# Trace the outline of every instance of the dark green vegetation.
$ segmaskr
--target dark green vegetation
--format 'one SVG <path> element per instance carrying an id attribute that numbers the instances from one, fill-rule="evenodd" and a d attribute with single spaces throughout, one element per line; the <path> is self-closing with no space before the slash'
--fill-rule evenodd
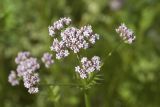
<path id="1" fill-rule="evenodd" d="M 112 11 L 109 5 L 109 1 L 105 0 L 0 0 L 0 106 L 3 107 L 84 107 L 84 100 L 81 90 L 73 86 L 47 86 L 42 84 L 48 83 L 66 83 L 64 84 L 75 83 L 73 76 L 75 75 L 74 68 L 77 64 L 76 56 L 72 54 L 68 57 L 60 61 L 54 61 L 56 62 L 48 71 L 42 64 L 40 71 L 40 75 L 43 82 L 40 87 L 40 92 L 35 95 L 30 95 L 24 87 L 22 82 L 20 86 L 12 87 L 8 82 L 8 75 L 11 69 L 16 69 L 16 64 L 13 62 L 15 57 L 19 51 L 27 50 L 32 52 L 33 56 L 40 58 L 45 51 L 49 51 L 49 47 L 52 43 L 52 39 L 48 34 L 48 26 L 54 21 L 64 16 L 68 16 L 72 18 L 74 25 L 79 26 L 89 24 L 93 26 L 94 31 L 101 35 L 100 40 L 90 49 L 84 52 L 82 52 L 83 56 L 89 56 L 98 55 L 103 59 L 107 57 L 108 53 L 120 43 L 120 40 L 114 29 L 123 22 L 136 33 L 136 41 L 132 45 L 122 44 L 104 63 L 104 65 L 100 72 L 102 80 L 100 85 L 94 86 L 89 92 L 90 101 L 91 107 L 160 107 L 160 13 L 160 0 L 125 0 L 121 9 Z"/>

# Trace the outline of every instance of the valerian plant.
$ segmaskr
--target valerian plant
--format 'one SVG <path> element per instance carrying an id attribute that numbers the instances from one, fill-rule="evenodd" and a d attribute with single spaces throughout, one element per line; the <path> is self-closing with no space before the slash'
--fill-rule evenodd
<path id="1" fill-rule="evenodd" d="M 47 85 L 64 86 L 72 86 L 79 87 L 82 91 L 84 94 L 85 103 L 86 107 L 90 107 L 90 103 L 88 95 L 88 91 L 95 85 L 99 82 L 96 82 L 102 79 L 100 75 L 98 73 L 101 69 L 101 68 L 104 64 L 99 56 L 93 56 L 90 58 L 88 58 L 79 54 L 81 50 L 86 50 L 96 43 L 96 41 L 100 39 L 100 38 L 99 34 L 95 33 L 93 30 L 91 25 L 88 25 L 77 28 L 71 25 L 72 21 L 70 18 L 65 17 L 63 18 L 58 19 L 60 20 L 54 22 L 51 26 L 48 27 L 49 31 L 49 35 L 53 38 L 52 46 L 51 44 L 50 49 L 56 56 L 54 57 L 59 60 L 64 58 L 70 55 L 71 54 L 75 54 L 79 63 L 74 69 L 75 69 L 76 79 L 79 83 L 71 84 L 62 84 L 64 83 L 56 84 L 49 84 Z M 31 94 L 38 93 L 39 91 L 40 80 L 38 72 L 39 68 L 40 70 L 40 65 L 36 58 L 31 56 L 30 52 L 25 51 L 27 52 L 19 52 L 15 60 L 16 65 L 17 63 L 17 67 L 16 71 L 11 70 L 11 72 L 8 78 L 8 80 L 11 84 L 12 86 L 19 85 L 19 81 L 22 80 L 24 84 L 24 87 L 27 88 L 29 93 Z M 119 34 L 120 38 L 125 42 L 123 43 L 132 44 L 136 37 L 134 36 L 133 31 L 127 28 L 125 24 L 121 24 L 115 31 Z M 51 53 L 47 52 L 45 52 L 42 57 L 41 60 L 44 64 L 46 68 L 50 68 L 55 62 Z M 114 51 L 110 52 L 111 53 Z"/>

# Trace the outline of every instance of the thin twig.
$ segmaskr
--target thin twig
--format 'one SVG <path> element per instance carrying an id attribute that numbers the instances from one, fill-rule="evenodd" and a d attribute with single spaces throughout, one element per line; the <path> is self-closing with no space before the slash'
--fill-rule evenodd
<path id="1" fill-rule="evenodd" d="M 73 84 L 69 84 L 68 82 L 68 84 L 62 83 L 54 83 L 52 84 L 40 84 L 40 86 L 70 86 L 81 87 L 82 85 Z"/>
<path id="2" fill-rule="evenodd" d="M 113 49 L 109 52 L 103 62 L 105 62 L 112 54 L 114 52 L 121 46 L 123 42 L 121 40 L 120 44 L 119 44 Z M 102 66 L 104 65 L 103 63 Z"/>

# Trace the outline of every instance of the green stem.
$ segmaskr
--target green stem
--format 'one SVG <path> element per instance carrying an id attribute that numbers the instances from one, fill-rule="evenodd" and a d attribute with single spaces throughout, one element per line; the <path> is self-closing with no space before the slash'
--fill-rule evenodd
<path id="1" fill-rule="evenodd" d="M 85 107 L 91 107 L 89 98 L 88 94 L 86 90 L 84 90 L 84 97 L 85 103 Z"/>
<path id="2" fill-rule="evenodd" d="M 40 86 L 66 86 L 77 87 L 81 87 L 83 85 L 71 84 L 58 83 L 53 84 L 55 83 L 51 84 L 40 84 Z"/>
<path id="3" fill-rule="evenodd" d="M 78 53 L 77 52 L 76 56 L 79 62 L 80 62 L 80 57 Z"/>
<path id="4" fill-rule="evenodd" d="M 56 101 L 52 102 L 54 103 L 54 107 L 59 107 L 59 106 L 58 102 L 54 102 Z"/>
<path id="5" fill-rule="evenodd" d="M 103 61 L 104 63 L 112 54 L 112 53 L 116 51 L 117 49 L 118 51 L 118 48 L 122 45 L 123 41 L 121 41 L 117 46 L 108 53 L 106 57 Z M 102 66 L 104 65 L 103 63 Z"/>

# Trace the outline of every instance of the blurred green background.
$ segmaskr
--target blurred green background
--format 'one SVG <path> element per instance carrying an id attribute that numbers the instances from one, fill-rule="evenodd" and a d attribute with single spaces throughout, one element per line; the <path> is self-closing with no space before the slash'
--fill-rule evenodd
<path id="1" fill-rule="evenodd" d="M 106 61 L 100 73 L 102 75 L 103 81 L 101 81 L 102 85 L 94 86 L 89 92 L 90 102 L 93 107 L 160 107 L 160 0 L 83 0 L 0 0 L 0 107 L 84 107 L 84 101 L 82 92 L 78 89 L 74 87 L 44 86 L 40 86 L 40 93 L 31 96 L 23 86 L 22 82 L 20 86 L 12 87 L 8 82 L 8 75 L 12 69 L 15 70 L 16 66 L 14 59 L 19 51 L 27 50 L 32 52 L 33 56 L 40 58 L 45 51 L 48 51 L 53 39 L 48 34 L 48 26 L 56 20 L 64 16 L 72 18 L 74 25 L 78 27 L 89 24 L 93 26 L 94 31 L 101 35 L 100 39 L 92 49 L 89 49 L 81 54 L 88 56 L 98 55 L 103 59 L 107 56 L 109 52 L 119 44 L 120 40 L 114 29 L 123 22 L 136 33 L 136 41 L 131 45 L 124 44 L 117 49 Z M 49 83 L 74 83 L 73 75 L 75 75 L 74 68 L 77 64 L 75 55 L 70 55 L 70 56 L 60 61 L 55 60 L 56 63 L 48 70 L 44 68 L 44 65 L 41 66 L 40 73 L 41 79 Z"/>

